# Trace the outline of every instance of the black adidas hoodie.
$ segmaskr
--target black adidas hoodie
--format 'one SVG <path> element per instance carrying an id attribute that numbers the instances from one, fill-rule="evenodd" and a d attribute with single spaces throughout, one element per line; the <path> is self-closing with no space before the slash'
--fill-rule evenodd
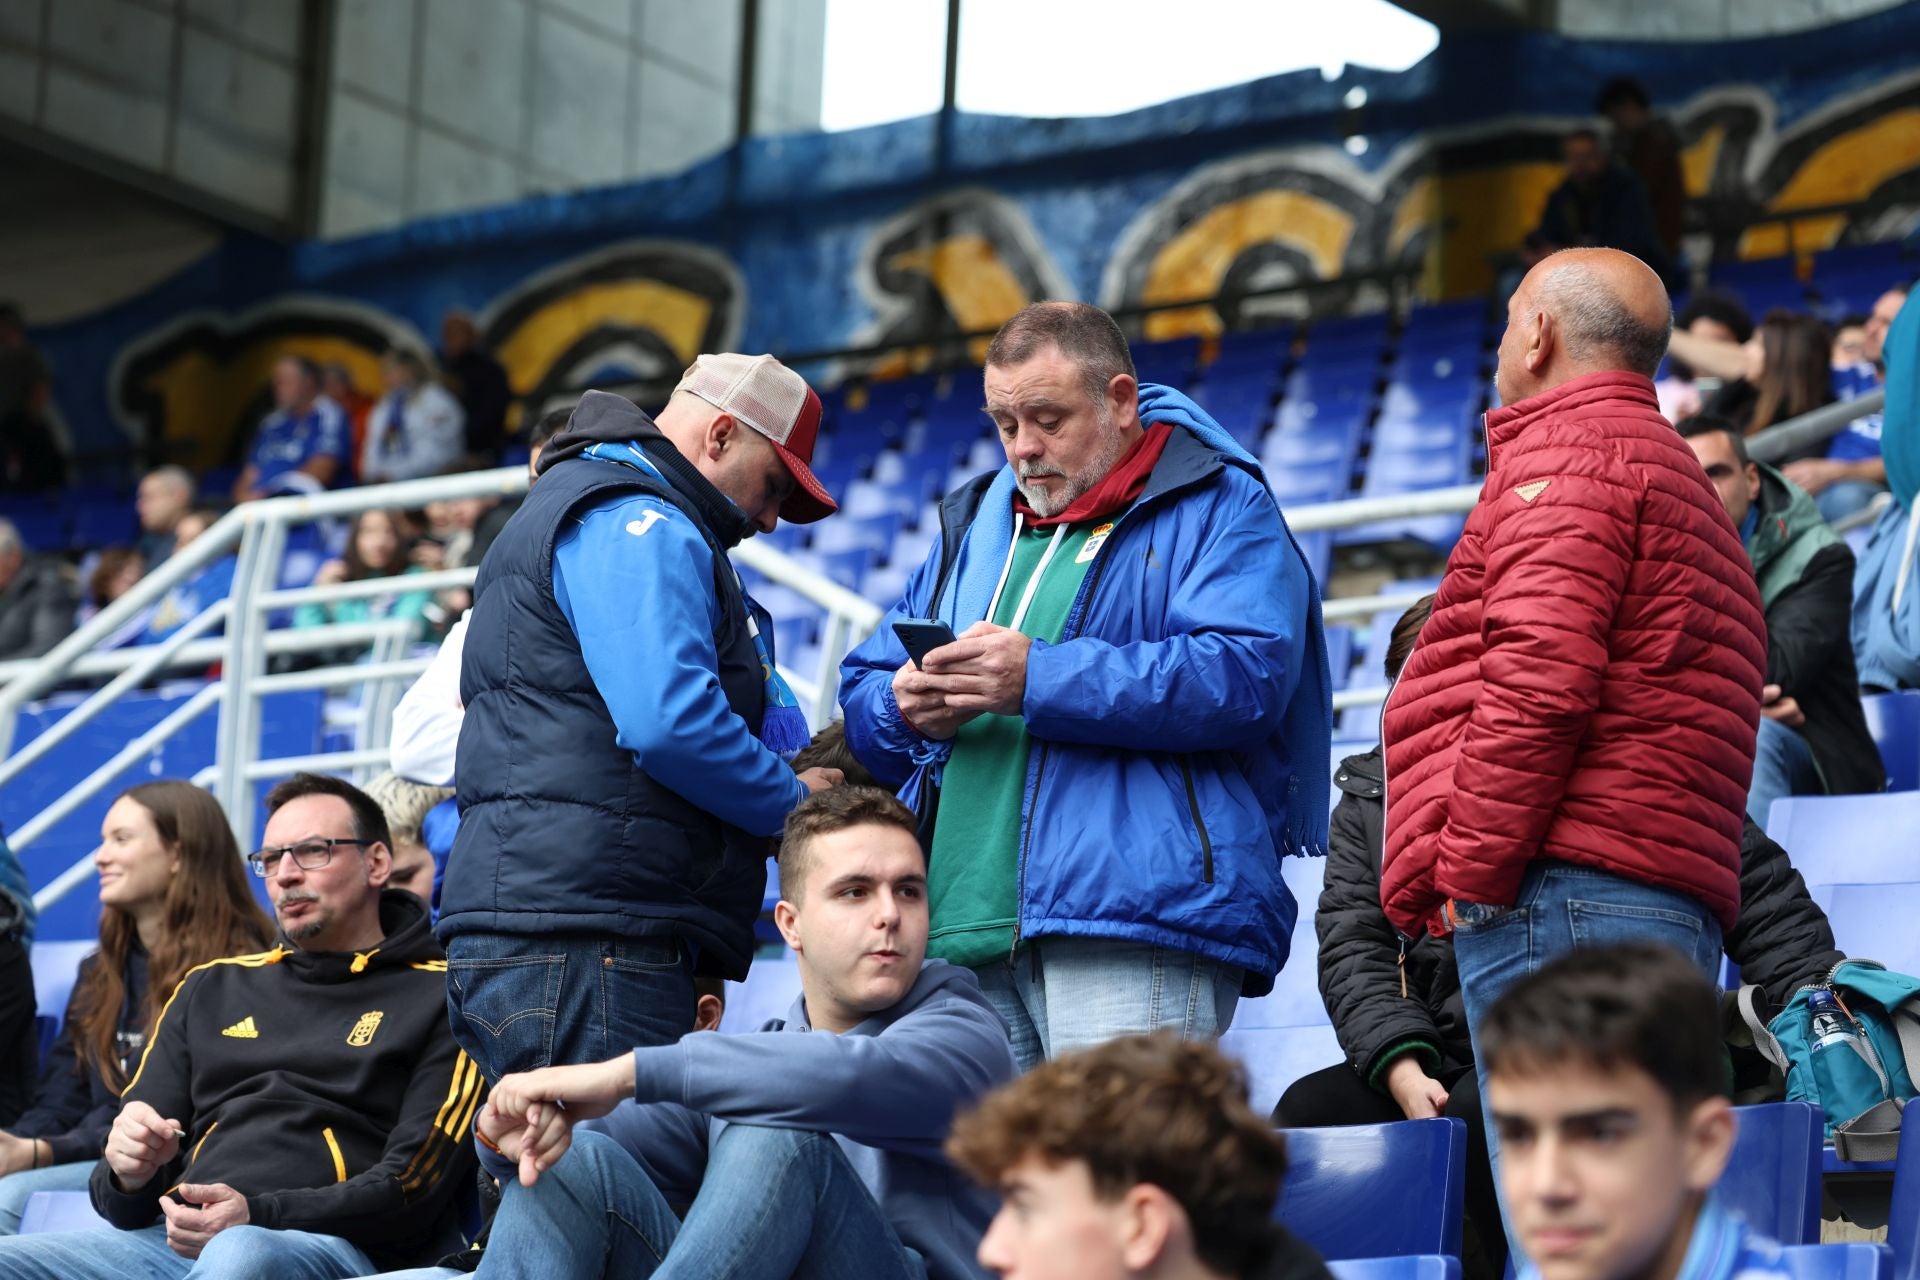
<path id="1" fill-rule="evenodd" d="M 183 1182 L 230 1185 L 246 1196 L 250 1225 L 336 1235 L 360 1247 L 384 1269 L 425 1264 L 460 1246 L 455 1190 L 473 1184 L 474 1155 L 467 1133 L 486 1090 L 478 1069 L 452 1040 L 446 1010 L 444 958 L 416 896 L 388 889 L 380 902 L 384 941 L 365 953 L 306 952 L 282 937 L 273 951 L 212 961 L 189 972 L 165 1004 L 123 1100 L 145 1102 L 186 1129 L 180 1156 L 135 1193 L 121 1192 L 103 1159 L 90 1180 L 94 1208 L 117 1227 L 136 1230 L 161 1218 L 159 1199 Z"/>

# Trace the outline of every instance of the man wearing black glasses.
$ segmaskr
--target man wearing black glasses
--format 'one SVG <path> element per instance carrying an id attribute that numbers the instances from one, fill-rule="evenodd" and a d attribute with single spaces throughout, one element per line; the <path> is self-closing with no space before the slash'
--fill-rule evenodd
<path id="1" fill-rule="evenodd" d="M 455 1192 L 472 1181 L 474 1156 L 467 1131 L 486 1091 L 477 1066 L 454 1044 L 445 1013 L 445 963 L 418 897 L 386 887 L 393 867 L 389 831 L 379 806 L 361 790 L 339 779 L 300 773 L 270 791 L 264 846 L 247 860 L 264 880 L 282 933 L 273 951 L 214 961 L 189 972 L 160 1012 L 90 1185 L 94 1207 L 119 1229 L 0 1238 L 0 1276 L 76 1280 L 285 1276 L 330 1280 L 425 1263 L 461 1248 Z"/>

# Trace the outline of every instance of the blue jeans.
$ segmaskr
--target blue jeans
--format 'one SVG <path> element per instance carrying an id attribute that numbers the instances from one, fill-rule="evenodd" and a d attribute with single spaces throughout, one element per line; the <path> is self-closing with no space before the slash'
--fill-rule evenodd
<path id="1" fill-rule="evenodd" d="M 1844 481 L 1831 485 L 1813 498 L 1822 518 L 1832 523 L 1866 508 L 1877 495 L 1886 491 L 1885 486 L 1856 481 Z"/>
<path id="2" fill-rule="evenodd" d="M 1825 789 L 1804 736 L 1796 730 L 1763 716 L 1759 724 L 1753 773 L 1747 805 L 1748 816 L 1763 829 L 1766 825 L 1773 801 L 1786 796 L 1823 794 Z"/>
<path id="3" fill-rule="evenodd" d="M 677 938 L 635 939 L 469 934 L 448 943 L 448 1004 L 452 1031 L 461 1048 L 480 1065 L 491 1083 L 505 1075 L 547 1066 L 602 1062 L 638 1047 L 671 1044 L 693 1029 L 695 1014 L 692 962 L 687 949 Z"/>
<path id="4" fill-rule="evenodd" d="M 1012 958 L 976 968 L 982 990 L 1008 1025 L 1017 1068 L 1023 1073 L 1043 1061 L 1127 1035 L 1170 1029 L 1186 1040 L 1215 1039 L 1231 1025 L 1244 977 L 1239 968 L 1168 948 L 1110 939 L 1050 937 L 1036 940 Z"/>
<path id="5" fill-rule="evenodd" d="M 1691 960 L 1707 980 L 1717 985 L 1722 949 L 1721 929 L 1716 917 L 1701 903 L 1679 892 L 1631 881 L 1602 871 L 1556 862 L 1535 862 L 1523 878 L 1515 904 L 1510 908 L 1457 902 L 1453 946 L 1472 1038 L 1485 1115 L 1488 1150 L 1499 1190 L 1499 1150 L 1485 1068 L 1478 1052 L 1478 1028 L 1489 1007 L 1508 989 L 1559 956 L 1575 950 L 1633 942 L 1665 943 Z M 1515 1273 L 1524 1269 L 1525 1254 L 1513 1232 L 1501 1188 L 1501 1210 Z"/>
<path id="6" fill-rule="evenodd" d="M 0 1276 L 8 1280 L 208 1280 L 347 1280 L 373 1272 L 373 1264 L 360 1250 L 339 1237 L 250 1226 L 233 1227 L 213 1237 L 196 1262 L 179 1256 L 168 1246 L 164 1223 L 134 1231 L 104 1230 L 61 1232 L 0 1238 Z"/>
<path id="7" fill-rule="evenodd" d="M 569 1153 L 530 1188 L 508 1182 L 478 1272 L 479 1277 L 691 1277 L 700 1280 L 763 1280 L 796 1276 L 816 1280 L 925 1280 L 921 1257 L 901 1244 L 891 1225 L 832 1138 L 812 1131 L 737 1125 L 726 1128 L 713 1143 L 701 1188 L 682 1223 L 645 1172 L 619 1144 L 600 1133 L 576 1131 Z"/>
<path id="8" fill-rule="evenodd" d="M 23 1171 L 0 1178 L 0 1236 L 10 1236 L 18 1233 L 21 1217 L 29 1198 L 36 1192 L 87 1190 L 95 1161 L 82 1161 Z"/>

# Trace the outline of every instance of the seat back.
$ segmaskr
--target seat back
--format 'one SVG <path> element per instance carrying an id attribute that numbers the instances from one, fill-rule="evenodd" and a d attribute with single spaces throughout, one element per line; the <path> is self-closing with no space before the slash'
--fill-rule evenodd
<path id="1" fill-rule="evenodd" d="M 1408 1257 L 1353 1259 L 1327 1262 L 1328 1270 L 1338 1280 L 1460 1280 L 1461 1264 L 1458 1258 L 1436 1255 L 1419 1255 Z"/>
<path id="2" fill-rule="evenodd" d="M 18 1234 L 25 1235 L 49 1232 L 88 1230 L 113 1230 L 112 1225 L 93 1211 L 89 1193 L 85 1191 L 41 1191 L 30 1195 L 22 1212 Z"/>
<path id="3" fill-rule="evenodd" d="M 37 1015 L 52 1019 L 52 1033 L 46 1037 L 47 1045 L 57 1035 L 82 962 L 98 948 L 96 940 L 80 941 L 36 941 L 30 949 L 30 961 L 34 977 Z"/>
<path id="4" fill-rule="evenodd" d="M 1787 1102 L 1734 1108 L 1739 1125 L 1734 1149 L 1716 1190 L 1728 1208 L 1742 1217 L 1757 1231 L 1783 1244 L 1813 1244 L 1819 1242 L 1823 1118 L 1818 1108 L 1804 1102 Z"/>
<path id="5" fill-rule="evenodd" d="M 1889 1280 L 1893 1274 L 1892 1254 L 1887 1245 L 1864 1242 L 1848 1242 L 1822 1245 L 1816 1244 L 1790 1246 L 1783 1249 L 1785 1269 L 1796 1280 Z"/>
<path id="6" fill-rule="evenodd" d="M 1865 696 L 1862 703 L 1870 732 L 1879 748 L 1888 777 L 1890 789 L 1896 791 L 1920 790 L 1920 689 Z"/>
<path id="7" fill-rule="evenodd" d="M 1909 924 L 1920 904 L 1920 870 L 1912 856 L 1913 833 L 1920 828 L 1920 790 L 1873 795 L 1788 797 L 1775 802 L 1769 816 L 1768 832 L 1785 850 L 1807 884 L 1808 892 L 1832 920 L 1838 947 L 1852 957 L 1875 959 L 1900 972 L 1920 972 L 1920 941 Z"/>
<path id="8" fill-rule="evenodd" d="M 1887 1241 L 1891 1249 L 1894 1280 L 1920 1280 L 1920 1121 L 1912 1128 L 1903 1125 L 1902 1139 L 1896 1160 Z"/>
<path id="9" fill-rule="evenodd" d="M 1467 1136 L 1464 1121 L 1447 1117 L 1376 1125 L 1286 1130 L 1288 1171 L 1275 1212 L 1276 1218 L 1328 1260 L 1441 1254 L 1456 1259 L 1461 1251 Z"/>
<path id="10" fill-rule="evenodd" d="M 1221 1047 L 1241 1062 L 1248 1071 L 1251 1103 L 1258 1114 L 1270 1114 L 1286 1087 L 1302 1076 L 1344 1061 L 1318 986 L 1317 939 L 1313 918 L 1319 902 L 1325 865 L 1324 858 L 1283 858 L 1282 873 L 1299 909 L 1287 962 L 1276 978 L 1274 989 L 1268 995 L 1239 1001 L 1231 1029 L 1221 1036 Z"/>

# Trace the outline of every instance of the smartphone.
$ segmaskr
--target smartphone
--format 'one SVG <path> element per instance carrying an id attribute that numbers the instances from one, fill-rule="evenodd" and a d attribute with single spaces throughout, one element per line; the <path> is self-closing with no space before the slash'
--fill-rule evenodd
<path id="1" fill-rule="evenodd" d="M 917 668 L 923 669 L 923 658 L 929 652 L 955 642 L 955 637 L 948 623 L 934 619 L 900 619 L 893 624 L 893 629 Z"/>

